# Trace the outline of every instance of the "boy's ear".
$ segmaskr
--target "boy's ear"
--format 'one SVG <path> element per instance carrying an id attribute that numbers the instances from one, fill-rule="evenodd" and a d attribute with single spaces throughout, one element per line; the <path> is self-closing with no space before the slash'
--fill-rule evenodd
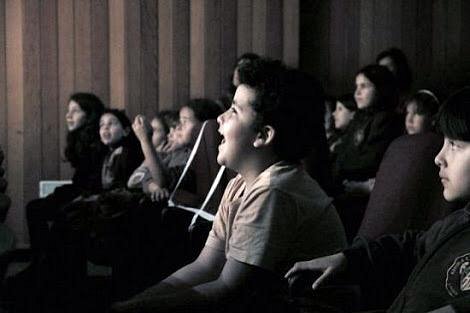
<path id="1" fill-rule="evenodd" d="M 273 142 L 275 134 L 275 130 L 272 126 L 268 125 L 264 125 L 258 133 L 256 138 L 252 145 L 256 148 L 257 148 L 270 145 Z"/>

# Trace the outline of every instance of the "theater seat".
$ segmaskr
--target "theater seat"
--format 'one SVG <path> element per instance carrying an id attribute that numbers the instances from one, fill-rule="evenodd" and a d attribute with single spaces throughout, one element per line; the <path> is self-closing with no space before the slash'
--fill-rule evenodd
<path id="1" fill-rule="evenodd" d="M 201 140 L 193 160 L 188 169 L 194 174 L 196 182 L 196 192 L 192 193 L 182 189 L 177 190 L 174 197 L 174 202 L 186 206 L 197 208 L 201 206 L 210 190 L 214 180 L 219 172 L 220 166 L 217 162 L 218 146 L 221 140 L 221 136 L 218 132 L 218 123 L 214 120 L 208 120 L 203 131 Z M 193 259 L 198 255 L 204 244 L 212 224 L 212 222 L 200 217 L 190 226 L 193 215 L 170 208 L 163 210 L 162 219 L 164 224 L 168 225 L 183 224 L 189 232 L 187 237 L 189 241 L 188 246 L 189 259 Z M 234 177 L 232 172 L 225 170 L 218 184 L 204 209 L 205 212 L 215 215 L 229 178 Z M 181 236 L 179 227 L 177 237 Z M 176 238 L 173 240 L 184 240 L 181 238 Z"/>
<path id="2" fill-rule="evenodd" d="M 368 238 L 373 239 L 384 234 L 400 233 L 407 229 L 427 229 L 431 224 L 447 215 L 452 209 L 452 205 L 445 201 L 442 193 L 443 189 L 438 174 L 438 168 L 434 163 L 434 158 L 441 149 L 443 141 L 442 137 L 433 133 L 427 133 L 416 135 L 407 135 L 400 137 L 393 141 L 387 150 L 382 161 L 376 177 L 376 182 L 369 201 L 359 230 L 358 235 Z"/>

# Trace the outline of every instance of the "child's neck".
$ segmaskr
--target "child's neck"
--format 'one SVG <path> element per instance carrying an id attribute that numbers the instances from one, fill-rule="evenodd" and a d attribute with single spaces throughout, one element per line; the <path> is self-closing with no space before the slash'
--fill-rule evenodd
<path id="1" fill-rule="evenodd" d="M 281 160 L 276 157 L 267 158 L 259 159 L 253 161 L 246 165 L 237 172 L 242 176 L 244 180 L 246 185 L 246 189 L 250 189 L 253 184 L 258 176 L 264 171 L 271 166 Z"/>

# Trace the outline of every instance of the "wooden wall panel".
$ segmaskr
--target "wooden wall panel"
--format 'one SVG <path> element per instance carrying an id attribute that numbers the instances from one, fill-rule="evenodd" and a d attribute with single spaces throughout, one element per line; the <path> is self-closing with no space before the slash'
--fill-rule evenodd
<path id="1" fill-rule="evenodd" d="M 41 179 L 57 179 L 60 175 L 60 151 L 59 136 L 60 130 L 58 102 L 59 98 L 58 89 L 58 66 L 57 27 L 58 23 L 57 18 L 57 1 L 53 0 L 40 2 L 40 70 L 40 91 L 41 95 L 40 99 L 41 111 L 41 141 L 40 139 L 41 161 L 42 168 L 41 175 Z"/>
<path id="2" fill-rule="evenodd" d="M 152 116 L 158 108 L 157 104 L 158 102 L 158 42 L 159 38 L 158 33 L 158 1 L 154 0 L 147 0 L 142 1 L 141 16 L 141 75 L 140 79 L 141 97 L 141 112 L 147 116 Z"/>
<path id="3" fill-rule="evenodd" d="M 126 53 L 125 57 L 126 79 L 126 97 L 125 102 L 126 108 L 126 112 L 131 120 L 142 111 L 141 98 L 141 35 L 140 2 L 134 1 L 126 1 L 125 18 L 125 44 L 124 48 Z"/>
<path id="4" fill-rule="evenodd" d="M 0 1 L 0 146 L 3 150 L 6 155 L 8 152 L 7 136 L 8 132 L 7 115 L 7 106 L 6 83 L 6 49 L 5 40 L 6 32 L 5 5 L 5 1 Z M 7 166 L 7 160 L 5 159 L 2 165 L 5 169 Z"/>
<path id="5" fill-rule="evenodd" d="M 115 0 L 109 2 L 109 36 L 110 58 L 110 106 L 124 110 L 127 96 L 126 87 L 125 48 L 126 48 L 125 41 L 125 0 Z"/>
<path id="6" fill-rule="evenodd" d="M 294 67 L 298 67 L 299 61 L 299 0 L 293 0 L 289 1 L 284 1 L 282 10 L 283 14 L 283 55 L 282 59 L 284 60 L 287 65 Z"/>
<path id="7" fill-rule="evenodd" d="M 253 0 L 238 0 L 237 3 L 237 56 L 239 56 L 246 52 L 252 51 L 253 33 Z"/>
<path id="8" fill-rule="evenodd" d="M 60 153 L 61 158 L 60 167 L 60 179 L 69 179 L 72 174 L 72 170 L 69 164 L 63 161 L 63 153 L 65 149 L 66 141 L 66 134 L 65 115 L 67 111 L 69 97 L 75 90 L 74 55 L 75 44 L 74 21 L 74 0 L 62 0 L 57 2 L 58 22 L 58 66 L 59 86 L 58 95 L 59 93 L 58 110 L 59 114 L 58 119 L 58 129 Z"/>
<path id="9" fill-rule="evenodd" d="M 24 145 L 23 128 L 24 83 L 23 58 L 24 51 L 23 46 L 23 1 L 9 0 L 5 2 L 6 40 L 6 61 L 7 65 L 6 70 L 8 126 L 9 130 L 7 139 L 8 149 L 7 157 L 8 161 L 7 178 L 9 185 L 9 193 L 13 204 L 10 210 L 7 218 L 7 222 L 15 232 L 20 241 L 24 241 L 25 231 L 24 214 L 22 208 L 24 203 L 23 196 L 24 184 L 23 149 Z"/>
<path id="10" fill-rule="evenodd" d="M 204 23 L 206 10 L 205 7 L 205 0 L 196 0 L 190 2 L 190 53 L 191 57 L 190 62 L 190 97 L 193 98 L 206 96 L 205 93 L 205 49 L 204 51 L 205 43 L 205 30 Z"/>
<path id="11" fill-rule="evenodd" d="M 315 0 L 310 2 L 300 1 L 300 9 L 301 15 L 299 27 L 299 42 L 303 43 L 299 51 L 299 67 L 305 69 L 311 69 L 322 83 L 326 86 L 329 80 L 329 65 L 331 45 L 330 44 L 330 8 L 331 4 L 329 1 Z"/>
<path id="12" fill-rule="evenodd" d="M 219 54 L 221 58 L 218 76 L 219 78 L 219 87 L 218 94 L 216 94 L 216 98 L 223 94 L 225 94 L 230 86 L 233 72 L 233 68 L 238 55 L 237 54 L 237 18 L 235 12 L 237 12 L 237 3 L 232 0 L 220 0 L 221 8 L 221 37 L 220 50 Z"/>
<path id="13" fill-rule="evenodd" d="M 40 17 L 39 2 L 35 0 L 24 0 L 23 5 L 23 31 L 22 36 L 24 52 L 23 59 L 24 82 L 23 87 L 23 141 L 22 152 L 24 156 L 23 161 L 23 204 L 37 197 L 38 182 L 41 178 L 42 148 L 40 131 L 42 124 L 41 103 L 37 100 L 41 98 L 40 81 L 41 83 L 40 46 Z M 20 210 L 24 206 L 20 205 Z M 25 237 L 27 233 L 25 230 Z"/>
<path id="14" fill-rule="evenodd" d="M 431 88 L 439 94 L 444 95 L 464 84 L 470 79 L 470 71 L 464 69 L 463 64 L 468 64 L 469 53 L 462 53 L 463 48 L 468 52 L 468 37 L 469 21 L 468 5 L 466 1 L 436 0 L 432 1 L 420 0 L 363 0 L 357 1 L 332 0 L 323 2 L 331 8 L 329 16 L 317 15 L 317 20 L 309 23 L 307 19 L 312 20 L 311 9 L 318 6 L 317 1 L 306 1 L 301 4 L 306 10 L 300 12 L 302 27 L 307 27 L 312 34 L 325 34 L 324 25 L 329 25 L 329 46 L 312 49 L 307 35 L 302 35 L 300 44 L 301 66 L 319 77 L 328 77 L 326 85 L 328 93 L 337 95 L 353 91 L 353 75 L 360 67 L 375 62 L 376 55 L 383 50 L 392 47 L 401 48 L 408 57 L 415 79 L 414 88 Z M 326 76 L 319 60 L 329 59 Z M 325 58 L 325 51 L 329 55 Z"/>
<path id="15" fill-rule="evenodd" d="M 74 1 L 74 37 L 75 41 L 74 45 L 75 69 L 74 67 L 75 79 L 75 91 L 90 91 L 92 88 L 92 74 L 91 35 L 92 31 L 91 26 L 91 0 L 81 0 L 79 1 Z"/>
<path id="16" fill-rule="evenodd" d="M 189 97 L 189 60 L 190 56 L 189 41 L 189 25 L 190 3 L 184 0 L 170 1 L 158 0 L 158 17 L 158 71 L 159 109 L 170 109 L 178 107 L 184 103 Z"/>
<path id="17" fill-rule="evenodd" d="M 433 55 L 432 43 L 433 39 L 433 16 L 432 7 L 429 3 L 429 1 L 423 0 L 418 0 L 418 7 L 416 13 L 416 21 L 419 21 L 416 26 L 417 31 L 416 38 L 417 43 L 415 51 L 411 50 L 405 51 L 409 54 L 415 53 L 416 57 L 416 63 L 412 69 L 414 73 L 415 81 L 415 87 L 418 88 L 422 87 L 429 88 L 431 87 L 432 78 L 431 75 L 433 67 L 432 65 Z"/>
<path id="18" fill-rule="evenodd" d="M 109 36 L 109 23 L 108 4 L 107 0 L 91 0 L 90 14 L 91 18 L 91 35 L 91 91 L 100 97 L 105 104 L 109 104 L 109 44 L 108 40 Z"/>

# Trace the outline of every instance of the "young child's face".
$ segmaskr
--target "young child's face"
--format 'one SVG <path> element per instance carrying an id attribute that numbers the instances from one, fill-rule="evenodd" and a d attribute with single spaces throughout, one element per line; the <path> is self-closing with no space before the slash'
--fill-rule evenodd
<path id="1" fill-rule="evenodd" d="M 339 130 L 344 130 L 349 124 L 353 118 L 355 112 L 348 109 L 340 102 L 336 102 L 336 108 L 332 115 L 333 115 L 335 124 L 335 128 Z"/>
<path id="2" fill-rule="evenodd" d="M 73 100 L 71 100 L 68 105 L 68 110 L 66 114 L 66 120 L 68 131 L 73 131 L 77 129 L 83 125 L 85 123 L 86 119 L 86 112 L 82 110 L 79 104 Z"/>
<path id="3" fill-rule="evenodd" d="M 106 113 L 101 116 L 100 121 L 100 136 L 102 143 L 108 146 L 113 146 L 119 142 L 120 142 L 122 138 L 128 135 L 130 129 L 124 129 L 118 118 L 114 114 Z"/>
<path id="4" fill-rule="evenodd" d="M 233 102 L 231 107 L 217 118 L 219 126 L 219 132 L 223 137 L 222 141 L 218 148 L 219 150 L 217 158 L 218 163 L 239 172 L 243 166 L 243 162 L 250 153 L 255 149 L 253 144 L 256 137 L 257 133 L 254 129 L 256 114 L 251 105 L 256 100 L 256 93 L 254 89 L 242 84 L 238 87 L 234 96 Z"/>
<path id="5" fill-rule="evenodd" d="M 179 132 L 179 140 L 182 145 L 193 145 L 197 137 L 202 124 L 195 116 L 193 110 L 187 107 L 181 108 L 179 113 L 180 119 L 180 128 L 176 130 Z"/>
<path id="6" fill-rule="evenodd" d="M 368 107 L 372 104 L 375 97 L 376 91 L 375 85 L 364 75 L 361 73 L 356 76 L 355 82 L 356 86 L 354 95 L 357 105 L 358 109 L 364 109 Z"/>
<path id="7" fill-rule="evenodd" d="M 450 138 L 445 137 L 443 147 L 436 157 L 434 162 L 440 167 L 439 175 L 444 188 L 444 197 L 447 201 L 464 200 L 468 201 L 470 198 L 470 142 L 448 139 Z"/>
<path id="8" fill-rule="evenodd" d="M 422 133 L 428 131 L 430 128 L 431 124 L 430 120 L 428 116 L 424 114 L 417 114 L 417 105 L 415 101 L 411 101 L 413 102 L 408 103 L 406 111 L 407 112 L 406 117 L 405 124 L 407 133 L 411 135 L 416 134 Z"/>
<path id="9" fill-rule="evenodd" d="M 159 147 L 160 146 L 166 142 L 167 134 L 160 120 L 156 118 L 155 118 L 151 121 L 152 133 L 152 143 L 155 148 Z"/>

